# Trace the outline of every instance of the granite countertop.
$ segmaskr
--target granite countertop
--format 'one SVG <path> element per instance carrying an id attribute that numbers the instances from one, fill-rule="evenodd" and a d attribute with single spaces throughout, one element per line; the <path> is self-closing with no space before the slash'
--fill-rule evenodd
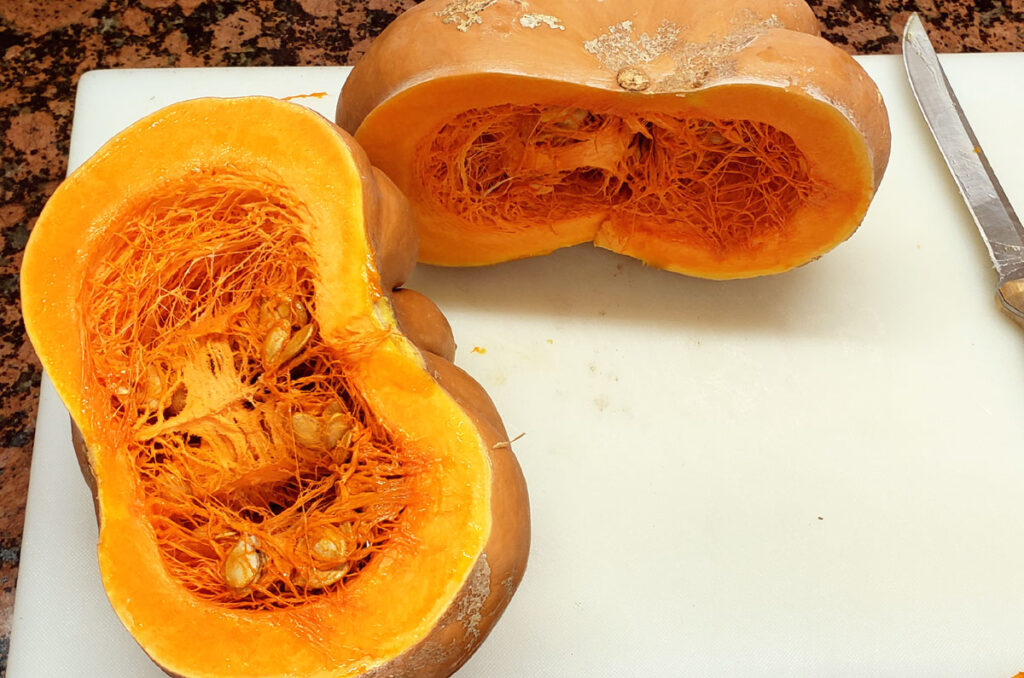
<path id="1" fill-rule="evenodd" d="M 22 253 L 36 216 L 65 173 L 76 84 L 82 73 L 95 68 L 307 65 L 341 65 L 355 62 L 373 38 L 402 10 L 415 4 L 414 0 L 261 0 L 222 2 L 191 0 L 0 0 L 0 46 L 4 53 L 0 89 L 3 175 L 0 214 L 4 252 L 0 282 L 4 308 L 0 333 L 2 408 L 0 423 L 0 674 L 5 672 L 40 380 L 40 365 L 26 339 L 20 313 L 18 273 Z M 939 51 L 1024 51 L 1024 0 L 811 0 L 827 38 L 853 54 L 898 52 L 898 36 L 910 11 L 921 12 Z"/>

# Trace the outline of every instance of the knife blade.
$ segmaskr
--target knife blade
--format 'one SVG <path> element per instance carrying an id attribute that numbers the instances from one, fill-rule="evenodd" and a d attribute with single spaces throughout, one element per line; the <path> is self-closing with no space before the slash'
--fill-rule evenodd
<path id="1" fill-rule="evenodd" d="M 997 296 L 1003 310 L 1024 327 L 1024 229 L 987 159 L 948 81 L 919 16 L 915 13 L 911 15 L 904 29 L 902 44 L 903 59 L 912 90 L 927 123 L 984 240 L 998 277 Z"/>

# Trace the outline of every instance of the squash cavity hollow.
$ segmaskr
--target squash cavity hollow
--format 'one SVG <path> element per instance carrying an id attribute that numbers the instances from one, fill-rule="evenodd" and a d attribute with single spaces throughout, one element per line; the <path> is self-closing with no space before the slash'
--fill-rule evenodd
<path id="1" fill-rule="evenodd" d="M 108 408 L 93 410 L 110 447 L 123 451 L 135 468 L 140 498 L 168 572 L 195 596 L 226 606 L 253 609 L 294 606 L 357 575 L 373 554 L 401 535 L 400 516 L 413 500 L 411 477 L 415 466 L 405 447 L 380 425 L 349 381 L 346 353 L 328 345 L 319 336 L 311 255 L 299 225 L 311 217 L 302 202 L 278 181 L 221 168 L 203 171 L 158 188 L 115 217 L 119 226 L 98 243 L 87 269 L 81 300 L 86 348 L 85 383 L 93 393 L 107 395 Z"/>
<path id="2" fill-rule="evenodd" d="M 424 198 L 433 200 L 438 209 L 458 214 L 474 226 L 512 232 L 541 228 L 547 223 L 606 213 L 611 222 L 720 254 L 775 244 L 787 235 L 786 226 L 792 216 L 816 191 L 805 157 L 790 136 L 763 122 L 646 112 L 620 114 L 567 107 L 508 105 L 466 110 L 445 123 L 421 145 L 417 157 Z"/>

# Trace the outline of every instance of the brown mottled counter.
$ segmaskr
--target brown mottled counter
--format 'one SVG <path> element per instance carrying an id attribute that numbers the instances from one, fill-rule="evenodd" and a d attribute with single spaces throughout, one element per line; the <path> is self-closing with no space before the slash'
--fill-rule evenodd
<path id="1" fill-rule="evenodd" d="M 0 46 L 4 54 L 0 87 L 3 176 L 0 212 L 4 254 L 0 291 L 3 296 L 0 385 L 3 392 L 0 453 L 0 673 L 5 671 L 41 369 L 25 336 L 19 308 L 18 270 L 24 246 L 37 214 L 65 173 L 75 90 L 81 73 L 97 68 L 306 65 L 342 65 L 356 61 L 375 35 L 415 0 L 255 0 L 248 2 L 205 2 L 201 0 L 120 0 L 0 0 Z M 822 24 L 823 35 L 853 54 L 898 52 L 900 32 L 910 11 L 921 12 L 940 51 L 1024 51 L 1024 0 L 937 1 L 933 0 L 810 0 Z"/>

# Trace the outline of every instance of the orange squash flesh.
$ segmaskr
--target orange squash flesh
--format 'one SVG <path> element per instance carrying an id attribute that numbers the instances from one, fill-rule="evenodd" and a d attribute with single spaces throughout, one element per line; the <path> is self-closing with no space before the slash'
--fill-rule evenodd
<path id="1" fill-rule="evenodd" d="M 641 6 L 631 0 L 579 3 L 556 0 L 428 0 L 405 13 L 383 32 L 346 80 L 336 118 L 410 199 L 421 230 L 420 260 L 441 265 L 482 265 L 544 253 L 587 241 L 666 269 L 709 278 L 745 277 L 781 272 L 816 258 L 850 236 L 862 220 L 888 161 L 889 123 L 878 89 L 853 59 L 818 36 L 815 17 L 802 1 L 756 0 L 653 2 Z"/>
<path id="2" fill-rule="evenodd" d="M 103 584 L 114 609 L 144 650 L 167 672 L 183 676 L 249 676 L 450 675 L 471 655 L 500 615 L 523 574 L 530 539 L 526 487 L 498 415 L 483 389 L 450 362 L 455 350 L 450 328 L 439 310 L 424 296 L 399 288 L 415 262 L 416 236 L 405 200 L 347 136 L 323 118 L 299 106 L 267 98 L 194 100 L 167 108 L 123 131 L 67 179 L 43 210 L 27 246 L 22 272 L 23 309 L 29 336 L 77 428 L 84 468 L 95 488 L 100 534 L 98 551 Z"/>

